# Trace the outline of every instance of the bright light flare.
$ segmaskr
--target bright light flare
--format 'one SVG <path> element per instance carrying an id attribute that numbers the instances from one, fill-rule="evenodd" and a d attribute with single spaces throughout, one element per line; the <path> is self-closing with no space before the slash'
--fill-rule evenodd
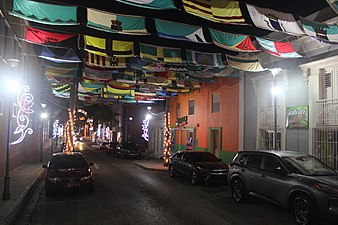
<path id="1" fill-rule="evenodd" d="M 153 117 L 152 116 L 151 114 L 146 114 L 146 115 L 145 119 L 148 120 L 149 120 Z"/>
<path id="2" fill-rule="evenodd" d="M 275 86 L 271 88 L 271 93 L 273 96 L 277 96 L 280 95 L 281 91 L 281 89 L 277 86 Z"/>
<path id="3" fill-rule="evenodd" d="M 48 113 L 42 112 L 44 113 L 41 113 L 40 117 L 43 119 L 49 118 L 48 117 Z"/>

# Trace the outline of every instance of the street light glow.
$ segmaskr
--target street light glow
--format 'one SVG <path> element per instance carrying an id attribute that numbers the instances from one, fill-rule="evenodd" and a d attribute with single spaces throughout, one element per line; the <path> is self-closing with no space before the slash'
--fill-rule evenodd
<path id="1" fill-rule="evenodd" d="M 277 96 L 280 95 L 281 91 L 281 89 L 277 86 L 273 86 L 271 89 L 271 93 L 273 96 Z"/>
<path id="2" fill-rule="evenodd" d="M 44 112 L 42 114 L 41 112 L 41 117 L 42 119 L 46 119 L 48 116 L 48 114 Z"/>
<path id="3" fill-rule="evenodd" d="M 151 114 L 148 113 L 148 115 L 147 113 L 145 119 L 148 120 L 150 120 L 152 118 Z"/>

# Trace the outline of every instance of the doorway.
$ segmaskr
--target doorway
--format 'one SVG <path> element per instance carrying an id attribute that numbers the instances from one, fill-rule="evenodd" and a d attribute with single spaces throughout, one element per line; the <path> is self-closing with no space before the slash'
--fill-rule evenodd
<path id="1" fill-rule="evenodd" d="M 221 127 L 217 128 L 209 128 L 209 152 L 213 153 L 216 157 L 219 157 L 219 153 L 221 148 Z"/>

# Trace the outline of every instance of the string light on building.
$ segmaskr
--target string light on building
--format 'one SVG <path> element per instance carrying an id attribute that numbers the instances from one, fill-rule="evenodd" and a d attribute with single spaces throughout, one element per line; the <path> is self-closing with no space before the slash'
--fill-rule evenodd
<path id="1" fill-rule="evenodd" d="M 164 166 L 167 166 L 169 162 L 170 150 L 170 141 L 171 139 L 170 134 L 171 136 L 170 127 L 170 113 L 168 113 L 167 116 L 167 120 L 165 120 L 164 141 Z"/>

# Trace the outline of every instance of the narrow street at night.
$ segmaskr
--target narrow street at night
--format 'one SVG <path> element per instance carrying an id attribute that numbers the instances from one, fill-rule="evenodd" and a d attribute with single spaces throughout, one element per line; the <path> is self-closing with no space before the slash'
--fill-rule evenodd
<path id="1" fill-rule="evenodd" d="M 208 184 L 193 186 L 188 180 L 181 177 L 171 178 L 166 171 L 158 171 L 146 170 L 135 165 L 132 160 L 116 158 L 99 150 L 99 148 L 93 148 L 87 143 L 77 143 L 77 148 L 81 149 L 87 160 L 96 163 L 93 168 L 96 180 L 96 188 L 94 193 L 79 192 L 59 193 L 50 197 L 45 197 L 44 188 L 37 192 L 37 202 L 29 216 L 19 215 L 20 220 L 16 221 L 16 225 L 28 224 L 37 225 L 41 224 L 46 225 L 103 224 L 179 224 L 185 225 L 194 224 L 254 225 L 294 225 L 292 213 L 256 199 L 251 199 L 247 202 L 242 204 L 235 203 L 232 198 L 229 187 L 223 184 Z"/>

